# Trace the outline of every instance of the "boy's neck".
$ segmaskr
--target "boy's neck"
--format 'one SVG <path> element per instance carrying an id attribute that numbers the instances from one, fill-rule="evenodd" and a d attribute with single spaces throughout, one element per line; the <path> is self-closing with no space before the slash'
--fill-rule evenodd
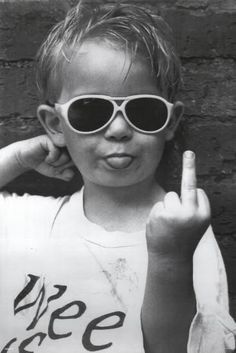
<path id="1" fill-rule="evenodd" d="M 134 232 L 144 229 L 147 219 L 151 209 L 155 203 L 163 199 L 165 193 L 155 180 L 149 180 L 132 186 L 122 187 L 109 187 L 93 184 L 89 182 L 85 183 L 84 190 L 84 210 L 88 219 L 93 222 L 102 226 L 109 231 L 119 230 L 117 231 Z"/>

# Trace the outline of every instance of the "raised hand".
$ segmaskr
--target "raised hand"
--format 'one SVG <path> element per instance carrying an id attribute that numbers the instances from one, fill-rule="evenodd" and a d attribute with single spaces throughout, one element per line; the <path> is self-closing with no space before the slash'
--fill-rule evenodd
<path id="1" fill-rule="evenodd" d="M 166 194 L 163 201 L 155 204 L 150 214 L 147 225 L 147 241 L 148 251 L 152 252 L 164 257 L 182 261 L 183 260 L 192 258 L 193 253 L 199 241 L 208 227 L 210 222 L 210 207 L 208 199 L 205 193 L 202 189 L 197 189 L 196 182 L 195 154 L 191 151 L 186 151 L 183 156 L 183 164 L 181 190 L 181 198 L 174 192 L 170 192 Z"/>
<path id="2" fill-rule="evenodd" d="M 47 135 L 42 135 L 30 139 L 18 142 L 18 146 L 16 156 L 18 162 L 21 166 L 27 170 L 33 169 L 46 176 L 60 179 L 68 181 L 73 177 L 74 173 L 73 168 L 72 170 L 73 163 L 68 153 L 65 149 L 61 149 L 54 145 Z"/>

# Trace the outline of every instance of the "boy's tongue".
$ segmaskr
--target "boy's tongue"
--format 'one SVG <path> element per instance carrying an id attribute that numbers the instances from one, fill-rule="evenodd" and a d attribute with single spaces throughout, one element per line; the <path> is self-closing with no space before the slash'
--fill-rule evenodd
<path id="1" fill-rule="evenodd" d="M 123 155 L 119 156 L 110 156 L 106 158 L 106 160 L 109 166 L 115 169 L 119 169 L 126 168 L 131 164 L 132 160 L 132 156 L 126 155 Z"/>

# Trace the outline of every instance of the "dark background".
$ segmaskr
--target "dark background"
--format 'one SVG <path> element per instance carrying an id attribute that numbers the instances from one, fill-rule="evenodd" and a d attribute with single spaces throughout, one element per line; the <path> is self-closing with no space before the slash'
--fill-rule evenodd
<path id="1" fill-rule="evenodd" d="M 181 156 L 183 149 L 193 149 L 197 155 L 198 185 L 204 188 L 208 194 L 212 205 L 212 221 L 215 233 L 223 254 L 228 275 L 232 314 L 236 319 L 236 102 L 236 0 L 155 0 L 133 2 L 155 7 L 172 27 L 178 51 L 182 61 L 184 82 L 179 97 L 186 105 L 185 116 L 174 143 L 167 148 L 164 169 L 166 173 L 164 179 L 167 190 L 179 190 Z M 14 141 L 37 135 L 43 132 L 37 120 L 35 112 L 39 101 L 35 84 L 34 59 L 37 49 L 48 31 L 54 23 L 63 18 L 67 9 L 78 1 L 40 0 L 0 0 L 0 148 Z M 27 192 L 45 195 L 60 195 L 73 192 L 81 180 L 77 177 L 69 184 L 42 177 L 33 172 L 22 176 L 6 187 L 7 190 L 20 193 Z"/>

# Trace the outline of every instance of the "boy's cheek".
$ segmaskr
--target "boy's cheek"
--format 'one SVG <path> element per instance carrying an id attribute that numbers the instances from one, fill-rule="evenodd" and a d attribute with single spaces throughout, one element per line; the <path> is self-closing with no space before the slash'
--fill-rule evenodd
<path id="1" fill-rule="evenodd" d="M 107 154 L 117 150 L 123 150 L 135 156 L 135 164 L 138 169 L 144 169 L 143 173 L 148 172 L 155 172 L 162 157 L 165 145 L 165 133 L 160 133 L 156 135 L 135 134 L 131 140 L 123 142 L 111 141 L 106 140 L 102 134 L 90 135 L 83 136 L 70 131 L 64 131 L 66 145 L 73 161 L 82 174 L 84 173 L 91 173 L 91 168 L 94 172 L 98 169 L 104 169 L 104 158 Z"/>

